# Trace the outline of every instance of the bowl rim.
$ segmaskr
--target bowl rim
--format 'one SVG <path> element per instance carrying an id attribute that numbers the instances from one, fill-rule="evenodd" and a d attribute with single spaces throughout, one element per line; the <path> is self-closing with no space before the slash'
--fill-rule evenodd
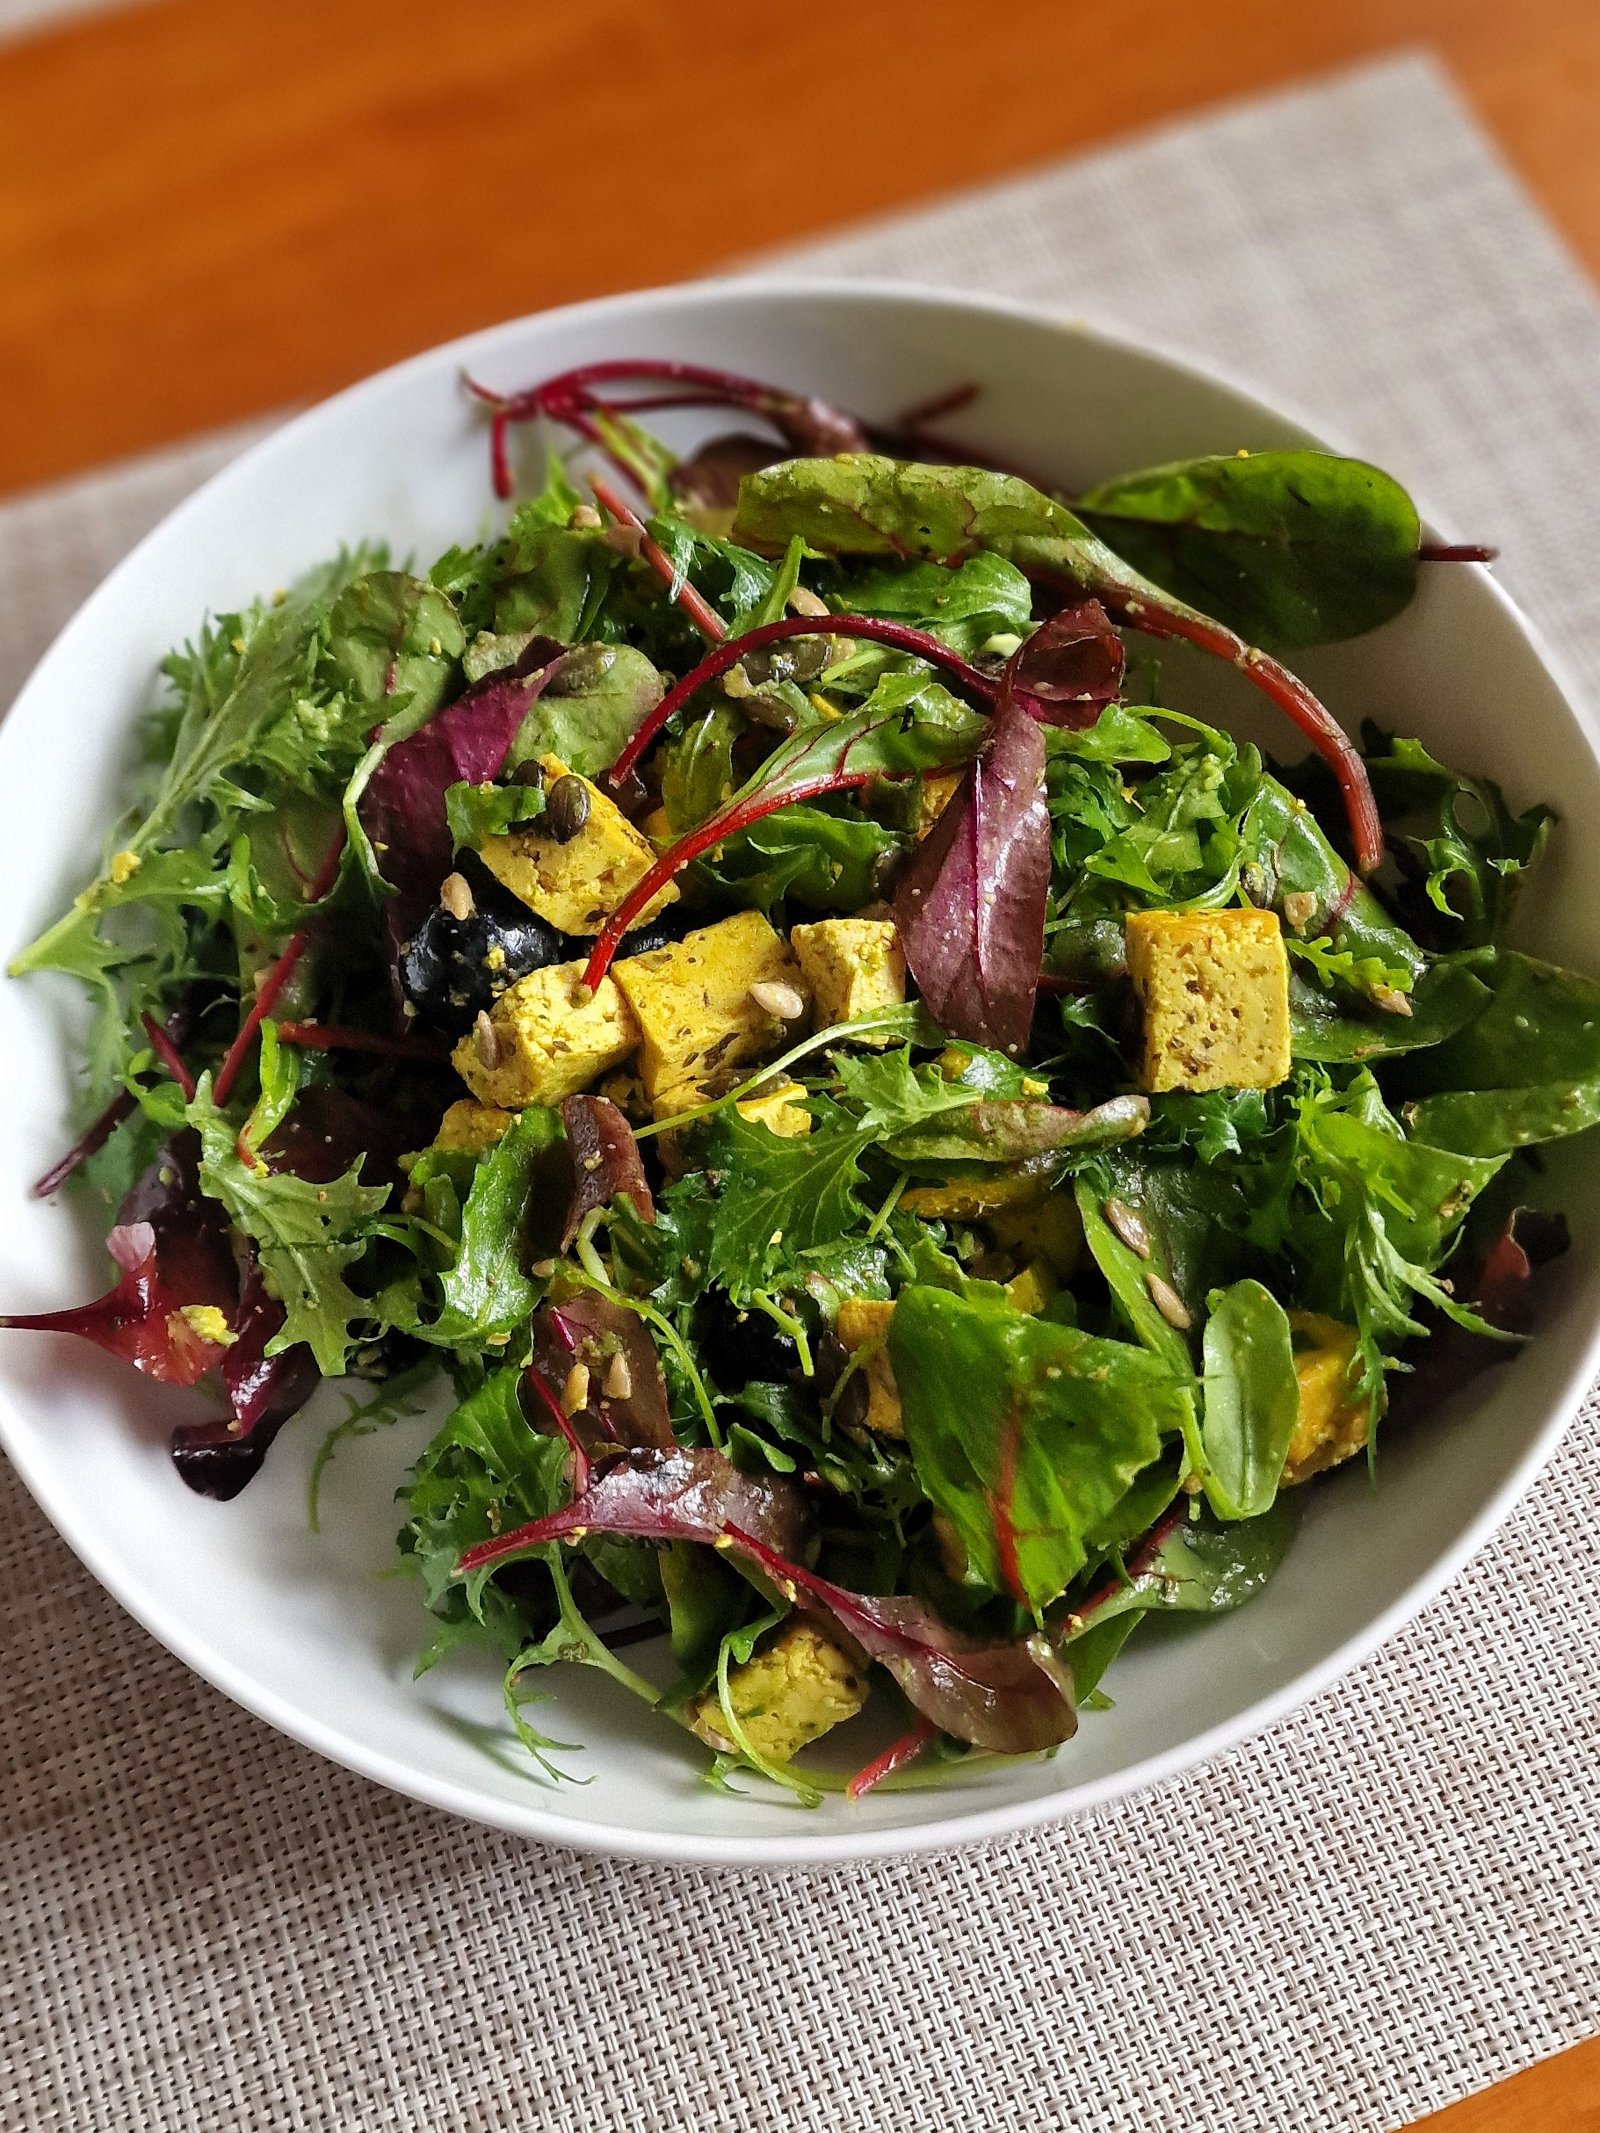
<path id="1" fill-rule="evenodd" d="M 104 1590 L 158 1642 L 210 1685 L 293 1741 L 392 1791 L 475 1824 L 570 1850 L 657 1864 L 745 1869 L 845 1866 L 978 1844 L 1053 1824 L 1138 1796 L 1210 1761 L 1279 1723 L 1354 1670 L 1431 1603 L 1500 1527 L 1552 1460 L 1600 1369 L 1600 1307 L 1597 1302 L 1588 1334 L 1525 1451 L 1452 1542 L 1376 1618 L 1283 1686 L 1186 1740 L 1106 1775 L 1014 1801 L 962 1809 L 960 1787 L 951 1787 L 949 1813 L 907 1826 L 700 1836 L 570 1820 L 530 1793 L 528 1803 L 492 1800 L 418 1769 L 339 1726 L 314 1718 L 210 1649 L 183 1613 L 166 1608 L 159 1593 L 97 1562 L 92 1538 L 27 1454 L 29 1430 L 0 1370 L 0 1447 L 53 1527 Z M 262 462 L 337 423 L 349 401 L 418 372 L 490 358 L 537 322 L 603 323 L 612 315 L 640 324 L 690 298 L 715 306 L 772 297 L 784 302 L 829 298 L 1007 318 L 1155 364 L 1195 383 L 1222 387 L 1273 425 L 1294 425 L 1317 449 L 1347 449 L 1291 403 L 1269 401 L 1221 365 L 1190 359 L 1143 337 L 1019 299 L 882 277 L 817 276 L 759 268 L 753 272 L 623 292 L 525 314 L 437 344 L 360 379 L 289 418 L 243 450 L 158 520 L 80 603 L 34 665 L 0 722 L 0 783 L 20 725 L 17 716 L 43 688 L 67 640 L 88 629 L 142 552 L 253 475 Z M 1554 683 L 1566 713 L 1598 759 L 1600 728 L 1543 632 L 1482 565 L 1467 565 Z"/>

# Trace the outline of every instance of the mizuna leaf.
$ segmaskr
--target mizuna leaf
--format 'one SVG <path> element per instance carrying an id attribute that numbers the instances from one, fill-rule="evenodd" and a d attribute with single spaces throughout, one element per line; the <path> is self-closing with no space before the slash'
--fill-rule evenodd
<path id="1" fill-rule="evenodd" d="M 949 1034 L 1016 1054 L 1028 1045 L 1042 959 L 1050 866 L 1050 818 L 1044 792 L 1045 744 L 1038 725 L 1004 689 L 981 750 L 895 888 L 894 908 L 901 943 L 924 1002 Z"/>

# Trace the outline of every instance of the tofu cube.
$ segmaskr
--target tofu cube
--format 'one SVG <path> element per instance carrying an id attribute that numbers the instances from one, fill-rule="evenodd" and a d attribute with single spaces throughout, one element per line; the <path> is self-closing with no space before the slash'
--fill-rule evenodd
<path id="1" fill-rule="evenodd" d="M 639 1030 L 625 996 L 608 976 L 592 996 L 582 982 L 582 960 L 533 971 L 502 993 L 489 1013 L 490 1044 L 474 1030 L 454 1048 L 453 1063 L 470 1090 L 483 1104 L 511 1109 L 559 1102 L 626 1060 L 639 1044 Z"/>
<path id="2" fill-rule="evenodd" d="M 887 1346 L 894 1306 L 892 1301 L 847 1297 L 839 1307 L 834 1330 L 841 1345 L 851 1356 L 865 1352 L 859 1368 L 867 1384 L 868 1404 L 865 1421 L 867 1428 L 887 1436 L 904 1437 L 902 1405 Z"/>
<path id="3" fill-rule="evenodd" d="M 794 1616 L 785 1623 L 775 1638 L 728 1674 L 729 1700 L 741 1727 L 758 1753 L 769 1760 L 784 1762 L 835 1725 L 857 1714 L 866 1700 L 868 1686 L 865 1670 L 849 1652 L 806 1617 Z M 735 1752 L 738 1744 L 729 1737 L 719 1698 L 713 1689 L 690 1705 L 690 1726 L 704 1742 L 722 1752 Z"/>
<path id="4" fill-rule="evenodd" d="M 905 1003 L 906 964 L 892 920 L 836 918 L 793 927 L 789 941 L 813 996 L 815 1024 L 820 1028 L 847 1022 Z M 880 1048 L 895 1040 L 882 1033 L 861 1038 L 863 1044 Z"/>
<path id="5" fill-rule="evenodd" d="M 928 835 L 959 787 L 964 773 L 960 771 L 926 772 L 922 776 L 915 833 L 916 841 L 920 842 Z"/>
<path id="6" fill-rule="evenodd" d="M 564 844 L 540 820 L 528 828 L 485 840 L 480 856 L 492 874 L 550 925 L 570 935 L 595 935 L 657 859 L 656 849 L 607 796 L 588 780 L 582 780 L 590 805 L 582 827 Z M 676 888 L 668 884 L 639 916 L 641 924 L 678 898 Z M 540 759 L 547 786 L 570 774 L 561 759 L 549 755 Z"/>
<path id="7" fill-rule="evenodd" d="M 748 910 L 687 935 L 683 940 L 615 963 L 614 977 L 636 1019 L 642 1038 L 640 1070 L 656 1118 L 672 1116 L 721 1094 L 738 1080 L 738 1069 L 777 1052 L 798 1028 L 751 991 L 755 989 L 806 999 L 800 971 L 783 940 L 760 913 Z"/>
<path id="8" fill-rule="evenodd" d="M 811 1132 L 814 1122 L 811 1114 L 798 1100 L 807 1094 L 802 1083 L 784 1080 L 736 1104 L 735 1108 L 745 1120 L 763 1124 L 778 1137 L 800 1137 Z"/>
<path id="9" fill-rule="evenodd" d="M 1277 913 L 1251 908 L 1186 912 L 1157 911 L 1129 913 L 1126 923 L 1128 969 L 1142 1006 L 1144 1029 L 1142 1084 L 1148 1091 L 1268 1088 L 1286 1080 L 1291 1070 L 1288 964 Z"/>
<path id="10" fill-rule="evenodd" d="M 433 1150 L 451 1153 L 479 1154 L 500 1140 L 511 1125 L 515 1113 L 472 1099 L 463 1099 L 451 1104 L 444 1113 L 432 1144 Z"/>
<path id="11" fill-rule="evenodd" d="M 1295 1371 L 1299 1395 L 1299 1414 L 1286 1457 L 1282 1483 L 1292 1486 L 1354 1455 L 1366 1445 L 1369 1423 L 1369 1403 L 1358 1390 L 1360 1375 L 1356 1332 L 1352 1327 L 1318 1313 L 1290 1312 L 1289 1317 L 1295 1345 Z"/>

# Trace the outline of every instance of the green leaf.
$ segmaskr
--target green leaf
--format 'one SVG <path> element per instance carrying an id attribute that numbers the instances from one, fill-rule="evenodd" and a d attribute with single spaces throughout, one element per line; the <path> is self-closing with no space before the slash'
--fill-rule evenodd
<path id="1" fill-rule="evenodd" d="M 402 1496 L 407 1521 L 399 1539 L 402 1556 L 421 1578 L 426 1605 L 447 1621 L 479 1627 L 506 1659 L 516 1654 L 526 1636 L 549 1627 L 555 1618 L 554 1598 L 536 1599 L 525 1567 L 512 1582 L 516 1598 L 484 1573 L 464 1585 L 455 1578 L 458 1559 L 470 1546 L 557 1510 L 567 1500 L 567 1447 L 562 1439 L 537 1433 L 527 1422 L 519 1399 L 520 1367 L 495 1371 L 458 1406 L 418 1460 Z"/>
<path id="2" fill-rule="evenodd" d="M 592 779 L 610 766 L 664 693 L 661 675 L 644 653 L 626 644 L 586 644 L 568 653 L 547 685 L 534 702 L 506 758 L 505 770 L 552 753 L 575 772 Z"/>
<path id="3" fill-rule="evenodd" d="M 569 645 L 585 634 L 612 584 L 620 560 L 600 531 L 550 523 L 544 515 L 531 520 L 519 511 L 508 532 L 503 571 L 494 593 L 493 636 L 525 641 L 537 633 Z"/>
<path id="4" fill-rule="evenodd" d="M 372 1318 L 373 1304 L 350 1288 L 345 1275 L 363 1255 L 389 1195 L 388 1186 L 360 1184 L 360 1159 L 341 1177 L 321 1185 L 286 1172 L 268 1172 L 240 1159 L 236 1145 L 238 1129 L 212 1102 L 208 1078 L 203 1080 L 189 1114 L 202 1139 L 201 1190 L 221 1202 L 234 1223 L 255 1241 L 267 1289 L 284 1306 L 285 1323 L 266 1350 L 272 1355 L 304 1341 L 324 1376 L 341 1375 L 352 1340 L 351 1323 Z"/>
<path id="5" fill-rule="evenodd" d="M 506 834 L 509 830 L 538 818 L 544 812 L 545 796 L 541 788 L 521 785 L 474 784 L 464 781 L 450 785 L 445 792 L 446 818 L 455 849 L 479 850 L 489 838 Z"/>
<path id="6" fill-rule="evenodd" d="M 1147 1571 L 1098 1604 L 1080 1631 L 1069 1628 L 1066 1656 L 1076 1650 L 1075 1637 L 1092 1637 L 1119 1616 L 1157 1611 L 1214 1614 L 1231 1611 L 1249 1602 L 1263 1590 L 1283 1560 L 1296 1533 L 1302 1508 L 1300 1491 L 1281 1495 L 1262 1516 L 1218 1526 L 1204 1520 L 1183 1525 L 1166 1540 Z"/>
<path id="7" fill-rule="evenodd" d="M 692 873 L 719 902 L 768 910 L 786 898 L 810 910 L 852 913 L 873 899 L 880 865 L 904 848 L 904 840 L 866 816 L 835 814 L 802 804 L 755 822 L 696 863 Z"/>
<path id="8" fill-rule="evenodd" d="M 996 637 L 1017 639 L 1031 631 L 1032 592 L 1024 574 L 997 554 L 979 553 L 950 570 L 939 563 L 911 563 L 850 573 L 838 588 L 832 603 L 839 612 L 879 616 L 924 628 L 964 656 L 972 657 Z"/>
<path id="9" fill-rule="evenodd" d="M 1246 1278 L 1212 1298 L 1203 1337 L 1204 1381 L 1201 1439 L 1205 1461 L 1203 1477 L 1211 1508 L 1223 1519 L 1255 1518 L 1271 1508 L 1300 1410 L 1291 1329 L 1283 1306 L 1260 1282 Z"/>
<path id="10" fill-rule="evenodd" d="M 559 1111 L 535 1106 L 519 1112 L 505 1134 L 479 1157 L 461 1215 L 460 1243 L 453 1264 L 439 1277 L 441 1308 L 436 1318 L 411 1323 L 406 1330 L 437 1346 L 468 1348 L 514 1332 L 528 1321 L 544 1293 L 545 1284 L 529 1274 L 528 1265 L 558 1241 L 548 1210 L 562 1198 L 559 1180 L 549 1172 L 551 1155 L 564 1141 Z M 530 1239 L 529 1226 L 544 1210 L 544 1229 Z"/>
<path id="11" fill-rule="evenodd" d="M 1514 815 L 1494 781 L 1461 776 L 1437 761 L 1416 739 L 1390 739 L 1369 723 L 1362 735 L 1369 773 L 1391 844 L 1409 855 L 1420 874 L 1428 905 L 1448 922 L 1456 940 L 1467 946 L 1482 946 L 1499 938 L 1507 925 L 1522 878 L 1542 857 L 1554 817 L 1543 805 Z"/>
<path id="12" fill-rule="evenodd" d="M 716 1180 L 717 1194 L 706 1272 L 737 1301 L 747 1300 L 755 1291 L 771 1287 L 780 1270 L 791 1265 L 800 1253 L 839 1240 L 867 1218 L 858 1193 L 863 1178 L 859 1159 L 874 1137 L 840 1114 L 822 1117 L 811 1134 L 783 1139 L 730 1108 L 718 1113 L 707 1134 L 705 1164 Z"/>
<path id="13" fill-rule="evenodd" d="M 1182 1430 L 1190 1412 L 1191 1394 L 1157 1359 L 1123 1343 L 1097 1339 L 990 1302 L 922 1285 L 901 1290 L 891 1322 L 889 1350 L 903 1407 L 907 1443 L 927 1494 L 955 1525 L 974 1570 L 987 1582 L 1038 1612 L 1065 1590 L 1087 1561 L 1086 1535 L 1110 1514 L 1137 1472 L 1159 1456 L 1164 1433 Z"/>
<path id="14" fill-rule="evenodd" d="M 1342 1013 L 1326 995 L 1291 980 L 1292 1049 L 1295 1058 L 1329 1064 L 1350 1064 L 1417 1051 L 1440 1044 L 1479 1015 L 1488 998 L 1487 988 L 1464 962 L 1443 959 L 1427 967 L 1406 999 L 1409 1012 Z"/>
<path id="15" fill-rule="evenodd" d="M 1418 1139 L 1468 1155 L 1497 1156 L 1526 1145 L 1579 1132 L 1600 1119 L 1600 982 L 1515 952 L 1486 950 L 1462 960 L 1484 992 L 1484 1010 L 1434 1050 L 1407 1060 L 1399 1086 L 1424 1098 L 1406 1108 L 1407 1121 Z"/>
<path id="16" fill-rule="evenodd" d="M 1140 471 L 1097 486 L 1076 501 L 1085 524 L 1145 575 L 1191 606 L 1218 618 L 1250 641 L 1281 651 L 1358 636 L 1391 619 L 1408 605 L 1415 592 L 1421 527 L 1412 500 L 1392 478 L 1365 462 L 1309 450 L 1278 450 L 1242 455 L 1210 456 Z"/>

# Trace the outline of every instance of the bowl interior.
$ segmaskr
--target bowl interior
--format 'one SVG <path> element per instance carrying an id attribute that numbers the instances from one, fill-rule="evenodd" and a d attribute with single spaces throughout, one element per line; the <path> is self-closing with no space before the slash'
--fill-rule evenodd
<path id="1" fill-rule="evenodd" d="M 1351 1470 L 1316 1488 L 1297 1548 L 1260 1603 L 1202 1629 L 1145 1634 L 1117 1665 L 1114 1709 L 1090 1716 L 1054 1761 L 998 1770 L 960 1785 L 801 1810 L 755 1786 L 740 1796 L 709 1790 L 689 1750 L 598 1677 L 553 1670 L 542 1729 L 585 1745 L 564 1763 L 592 1783 L 552 1789 L 508 1742 L 491 1671 L 457 1663 L 412 1682 L 427 1623 L 409 1585 L 392 1579 L 395 1486 L 431 1426 L 424 1415 L 343 1446 L 326 1480 L 320 1533 L 305 1518 L 307 1473 L 342 1399 L 330 1391 L 281 1435 L 262 1475 L 230 1506 L 201 1501 L 178 1482 L 164 1450 L 177 1396 L 65 1341 L 12 1337 L 0 1347 L 0 1413 L 6 1446 L 46 1510 L 94 1572 L 154 1633 L 228 1693 L 323 1752 L 417 1797 L 530 1834 L 644 1856 L 767 1863 L 848 1857 L 987 1835 L 1103 1799 L 1180 1768 L 1278 1712 L 1367 1649 L 1479 1542 L 1553 1445 L 1596 1360 L 1594 1154 L 1582 1143 L 1555 1150 L 1550 1190 L 1574 1217 L 1575 1248 L 1553 1284 L 1542 1337 L 1445 1419 L 1385 1446 L 1377 1492 Z M 1232 388 L 1148 353 L 1014 309 L 903 291 L 745 283 L 620 299 L 515 323 L 390 371 L 302 418 L 224 473 L 157 530 L 92 597 L 43 662 L 0 732 L 0 787 L 9 802 L 0 855 L 0 945 L 9 956 L 83 883 L 110 820 L 135 714 L 153 699 L 156 664 L 201 618 L 277 586 L 345 541 L 380 538 L 422 560 L 492 520 L 483 426 L 457 384 L 460 368 L 511 387 L 588 357 L 636 353 L 691 358 L 774 377 L 881 417 L 966 379 L 983 389 L 963 424 L 989 449 L 1073 484 L 1187 453 L 1305 441 L 1305 432 Z M 1307 658 L 1304 669 L 1349 726 L 1368 714 L 1504 781 L 1517 804 L 1550 799 L 1563 815 L 1553 855 L 1519 921 L 1525 943 L 1580 967 L 1600 971 L 1600 897 L 1583 887 L 1581 855 L 1600 833 L 1600 774 L 1591 740 L 1517 616 L 1481 570 L 1433 569 L 1409 612 L 1373 636 Z M 0 1056 L 7 1127 L 0 1150 L 0 1291 L 11 1308 L 50 1308 L 102 1286 L 100 1235 L 71 1205 L 38 1205 L 27 1184 L 64 1143 L 78 999 L 64 982 L 0 983 Z M 1218 678 L 1184 673 L 1173 700 L 1212 703 Z M 1233 723 L 1257 717 L 1252 699 L 1224 678 L 1221 707 Z"/>

